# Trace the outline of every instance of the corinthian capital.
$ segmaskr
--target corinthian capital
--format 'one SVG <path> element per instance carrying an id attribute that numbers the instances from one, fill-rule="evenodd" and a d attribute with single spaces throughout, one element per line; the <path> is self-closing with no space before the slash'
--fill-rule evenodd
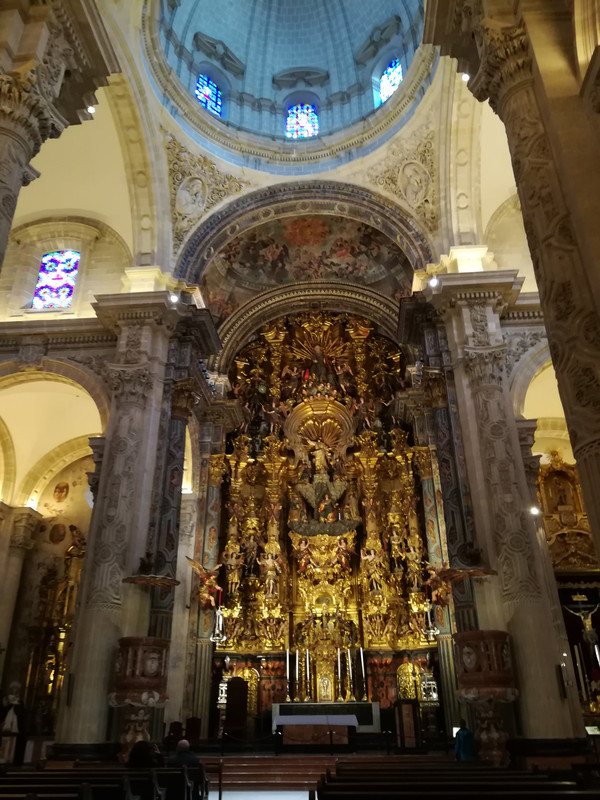
<path id="1" fill-rule="evenodd" d="M 469 87 L 476 98 L 481 101 L 488 99 L 493 109 L 502 117 L 503 100 L 507 94 L 517 86 L 530 82 L 532 78 L 532 64 L 527 33 L 521 25 L 508 25 L 484 18 L 474 30 L 480 61 L 478 71 L 471 80 Z"/>
<path id="2" fill-rule="evenodd" d="M 474 389 L 486 386 L 501 386 L 505 372 L 504 366 L 506 350 L 504 346 L 485 348 L 465 348 L 463 362 L 472 385 Z"/>

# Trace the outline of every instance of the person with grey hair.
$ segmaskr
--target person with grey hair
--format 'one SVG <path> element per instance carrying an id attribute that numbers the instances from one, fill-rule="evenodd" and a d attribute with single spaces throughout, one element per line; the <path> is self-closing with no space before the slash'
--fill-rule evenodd
<path id="1" fill-rule="evenodd" d="M 176 746 L 176 752 L 168 758 L 167 766 L 172 767 L 179 767 L 183 766 L 190 767 L 198 767 L 200 763 L 197 755 L 190 750 L 190 745 L 189 741 L 185 739 L 181 739 Z"/>

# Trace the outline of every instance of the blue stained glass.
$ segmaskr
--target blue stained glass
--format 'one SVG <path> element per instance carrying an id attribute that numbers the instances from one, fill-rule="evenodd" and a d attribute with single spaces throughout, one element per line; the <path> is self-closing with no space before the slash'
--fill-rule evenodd
<path id="1" fill-rule="evenodd" d="M 402 67 L 398 59 L 394 59 L 386 68 L 380 78 L 380 99 L 381 103 L 385 102 L 396 90 L 402 81 L 403 78 Z"/>
<path id="2" fill-rule="evenodd" d="M 219 117 L 222 117 L 222 93 L 216 84 L 206 75 L 200 74 L 196 82 L 195 94 L 200 104 L 211 113 Z"/>
<path id="3" fill-rule="evenodd" d="M 286 137 L 294 139 L 311 137 L 318 135 L 319 129 L 319 122 L 316 107 L 312 104 L 298 104 L 288 108 L 285 133 Z"/>
<path id="4" fill-rule="evenodd" d="M 46 254 L 41 260 L 39 273 L 32 304 L 34 309 L 64 309 L 70 306 L 72 298 L 80 260 L 80 253 L 72 250 L 65 250 Z"/>

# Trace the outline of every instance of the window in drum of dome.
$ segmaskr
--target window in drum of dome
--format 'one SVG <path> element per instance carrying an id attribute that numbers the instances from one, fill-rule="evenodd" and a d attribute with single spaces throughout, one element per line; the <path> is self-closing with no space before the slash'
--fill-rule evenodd
<path id="1" fill-rule="evenodd" d="M 197 80 L 195 91 L 196 97 L 201 105 L 211 113 L 219 117 L 222 117 L 222 93 L 216 83 L 210 79 L 207 75 L 201 74 Z"/>
<path id="2" fill-rule="evenodd" d="M 287 113 L 285 133 L 286 137 L 294 139 L 312 137 L 318 135 L 319 129 L 319 123 L 318 116 L 315 105 L 303 103 L 290 106 Z"/>
<path id="3" fill-rule="evenodd" d="M 41 259 L 39 272 L 32 303 L 34 309 L 51 309 L 57 310 L 70 308 L 81 256 L 79 252 L 71 250 L 50 252 Z"/>
<path id="4" fill-rule="evenodd" d="M 381 103 L 384 103 L 396 90 L 402 81 L 403 78 L 402 67 L 397 57 L 388 65 L 381 76 L 379 90 Z"/>

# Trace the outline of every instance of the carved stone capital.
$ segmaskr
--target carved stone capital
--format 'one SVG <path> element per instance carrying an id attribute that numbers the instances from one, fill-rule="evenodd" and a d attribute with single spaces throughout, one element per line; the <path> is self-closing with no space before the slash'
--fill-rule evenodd
<path id="1" fill-rule="evenodd" d="M 114 397 L 122 404 L 132 404 L 143 408 L 153 391 L 155 383 L 152 373 L 146 366 L 132 367 L 120 365 L 112 365 L 108 367 L 109 377 L 109 384 Z"/>
<path id="2" fill-rule="evenodd" d="M 28 508 L 24 508 L 16 511 L 13 520 L 9 543 L 10 548 L 25 550 L 30 550 L 33 546 L 33 536 L 42 515 L 34 509 Z"/>
<path id="3" fill-rule="evenodd" d="M 485 386 L 501 386 L 504 378 L 504 362 L 506 349 L 503 345 L 499 347 L 479 348 L 464 348 L 463 363 L 473 388 L 477 388 Z"/>
<path id="4" fill-rule="evenodd" d="M 42 359 L 46 356 L 48 348 L 48 340 L 45 334 L 35 335 L 23 336 L 19 343 L 18 361 L 19 371 L 33 371 L 41 369 L 42 365 Z"/>
<path id="5" fill-rule="evenodd" d="M 519 25 L 506 25 L 490 19 L 484 19 L 473 29 L 480 59 L 479 69 L 470 82 L 470 88 L 476 98 L 481 101 L 488 99 L 493 109 L 502 117 L 503 100 L 508 93 L 513 91 L 520 85 L 524 86 L 532 81 L 532 60 L 529 50 L 529 41 L 525 29 Z"/>
<path id="6" fill-rule="evenodd" d="M 172 417 L 187 422 L 190 418 L 200 398 L 198 388 L 194 379 L 190 378 L 175 383 L 172 390 L 171 409 Z"/>

